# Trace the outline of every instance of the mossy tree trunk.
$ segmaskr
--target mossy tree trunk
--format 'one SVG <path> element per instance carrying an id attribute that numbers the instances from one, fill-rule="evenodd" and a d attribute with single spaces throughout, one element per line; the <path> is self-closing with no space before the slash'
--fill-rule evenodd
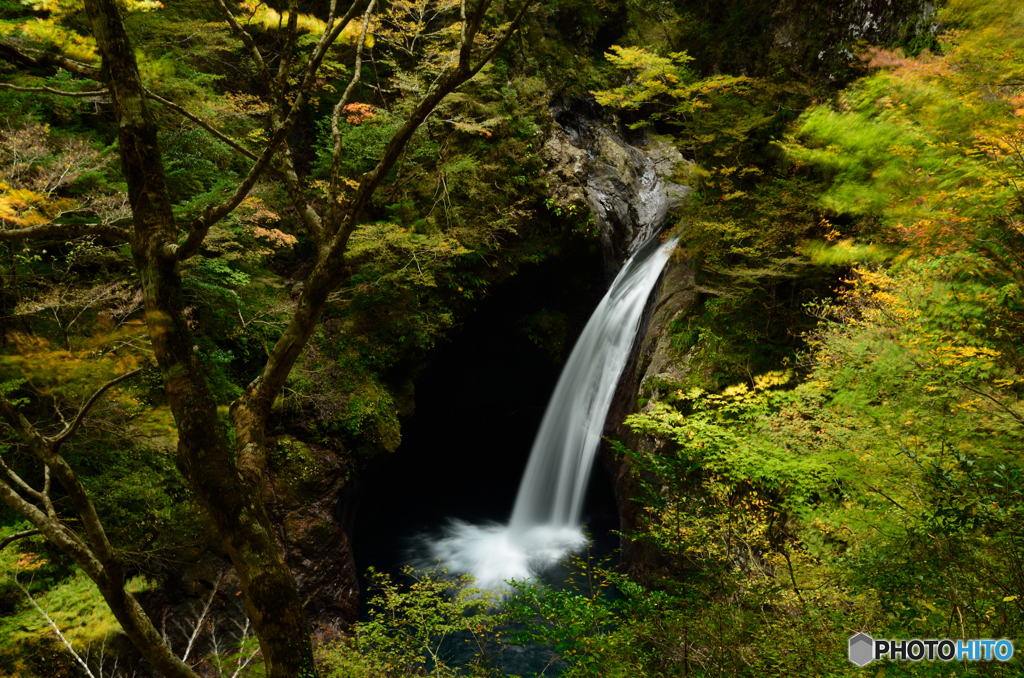
<path id="1" fill-rule="evenodd" d="M 114 0 L 85 0 L 85 5 L 103 61 L 103 74 L 111 93 L 118 126 L 118 143 L 134 221 L 131 243 L 132 254 L 142 285 L 146 321 L 158 365 L 163 375 L 167 397 L 178 427 L 178 465 L 214 521 L 232 561 L 245 596 L 246 609 L 259 639 L 268 677 L 315 676 L 315 670 L 309 632 L 295 584 L 278 545 L 262 497 L 262 468 L 237 468 L 234 453 L 218 419 L 215 400 L 206 383 L 186 318 L 177 247 L 179 230 L 172 212 L 157 137 L 159 131 L 149 108 L 133 50 Z M 259 426 L 255 421 L 241 424 Z"/>
<path id="2" fill-rule="evenodd" d="M 305 64 L 298 89 L 288 92 L 297 35 L 298 1 L 290 0 L 287 33 L 276 74 L 272 74 L 252 37 L 234 17 L 224 0 L 214 0 L 256 65 L 271 98 L 271 136 L 260 155 L 243 151 L 256 162 L 230 197 L 191 223 L 187 237 L 179 243 L 179 228 L 172 211 L 158 141 L 158 127 L 146 100 L 168 104 L 217 136 L 217 131 L 180 107 L 148 93 L 141 79 L 134 52 L 115 0 L 83 0 L 102 61 L 101 70 L 58 56 L 33 57 L 1 44 L 0 54 L 14 53 L 16 62 L 39 68 L 52 63 L 107 85 L 118 125 L 118 144 L 133 217 L 132 231 L 92 232 L 128 240 L 142 286 L 146 324 L 178 430 L 177 463 L 196 495 L 211 516 L 235 568 L 269 678 L 314 678 L 316 671 L 309 631 L 298 592 L 263 503 L 266 450 L 265 431 L 272 404 L 313 332 L 329 296 L 344 279 L 346 246 L 361 213 L 416 131 L 446 95 L 474 76 L 503 46 L 518 27 L 532 0 L 526 0 L 512 21 L 483 54 L 475 55 L 475 45 L 491 0 L 479 0 L 471 12 L 463 0 L 460 9 L 460 45 L 458 61 L 437 79 L 390 141 L 376 167 L 364 175 L 353 199 L 341 210 L 335 207 L 322 216 L 313 210 L 295 171 L 285 139 L 304 103 L 327 51 L 359 10 L 362 0 L 355 0 L 343 17 L 336 16 L 333 2 L 324 32 Z M 186 318 L 180 263 L 197 252 L 211 225 L 233 211 L 276 157 L 287 188 L 318 248 L 317 259 L 288 325 L 274 347 L 262 371 L 230 409 L 236 444 L 230 444 L 203 372 Z M 94 529 L 87 527 L 88 544 L 63 523 L 48 501 L 49 479 L 42 494 L 20 481 L 21 493 L 0 480 L 0 498 L 75 559 L 90 574 L 134 644 L 160 673 L 178 678 L 195 678 L 191 669 L 175 657 L 125 587 L 122 568 L 96 517 Z M 43 438 L 0 393 L 0 413 L 36 452 L 48 469 L 62 469 L 57 477 L 69 492 L 81 483 L 56 451 L 62 441 L 71 434 L 96 398 L 116 380 L 102 387 L 81 411 L 75 425 L 58 439 Z M 337 138 L 337 119 L 358 80 L 362 51 L 375 2 L 371 0 L 363 17 L 354 77 L 334 111 L 334 167 L 342 150 Z M 66 234 L 54 227 L 4 230 L 1 241 Z M 74 505 L 84 522 L 95 513 L 82 487 L 83 501 Z M 331 181 L 330 204 L 339 204 L 336 171 Z M 30 496 L 41 508 L 21 496 Z"/>

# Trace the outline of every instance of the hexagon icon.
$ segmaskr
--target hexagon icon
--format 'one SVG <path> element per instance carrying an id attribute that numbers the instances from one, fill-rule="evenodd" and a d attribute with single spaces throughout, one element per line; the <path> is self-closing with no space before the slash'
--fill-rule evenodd
<path id="1" fill-rule="evenodd" d="M 862 667 L 870 663 L 874 658 L 873 648 L 874 644 L 873 638 L 864 633 L 858 633 L 850 638 L 848 643 L 849 647 L 848 654 L 849 660 L 856 665 Z"/>

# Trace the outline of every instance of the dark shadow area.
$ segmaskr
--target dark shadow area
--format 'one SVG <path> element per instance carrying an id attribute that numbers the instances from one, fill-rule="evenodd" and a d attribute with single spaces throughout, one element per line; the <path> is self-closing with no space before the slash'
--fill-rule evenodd
<path id="1" fill-rule="evenodd" d="M 604 292 L 601 254 L 596 247 L 574 251 L 525 270 L 492 290 L 450 343 L 439 348 L 416 382 L 416 412 L 403 423 L 403 442 L 396 452 L 365 473 L 354 535 L 355 560 L 361 575 L 370 566 L 395 573 L 403 564 L 410 537 L 439 529 L 450 517 L 476 523 L 508 520 L 538 426 L 566 358 Z M 603 468 L 594 468 L 585 514 L 589 530 L 606 554 L 618 544 L 607 533 L 618 526 L 612 483 Z"/>

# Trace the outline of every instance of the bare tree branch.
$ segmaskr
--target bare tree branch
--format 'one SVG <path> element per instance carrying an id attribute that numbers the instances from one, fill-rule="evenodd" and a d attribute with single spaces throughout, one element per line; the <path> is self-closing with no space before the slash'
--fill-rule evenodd
<path id="1" fill-rule="evenodd" d="M 148 97 L 164 106 L 177 112 L 184 117 L 190 120 L 204 129 L 214 137 L 230 146 L 239 153 L 255 161 L 259 159 L 259 156 L 242 146 L 232 139 L 219 131 L 211 125 L 186 109 L 154 93 L 146 87 L 145 91 Z"/>
<path id="2" fill-rule="evenodd" d="M 0 551 L 1 551 L 13 542 L 29 537 L 42 534 L 41 530 L 35 529 L 21 531 L 0 540 Z"/>
<path id="3" fill-rule="evenodd" d="M 69 91 L 59 90 L 48 87 L 23 87 L 5 83 L 0 83 L 0 88 L 6 89 L 19 92 L 34 93 L 43 93 L 76 98 L 109 95 L 109 91 L 105 88 L 97 90 L 85 91 Z"/>
<path id="4" fill-rule="evenodd" d="M 195 673 L 158 641 L 158 635 L 149 618 L 134 597 L 127 589 L 123 566 L 107 537 L 94 505 L 78 477 L 58 451 L 53 439 L 43 436 L 13 405 L 4 394 L 0 393 L 0 415 L 14 428 L 46 466 L 46 476 L 43 497 L 46 513 L 26 500 L 5 482 L 0 481 L 0 501 L 25 518 L 49 540 L 72 558 L 97 585 L 120 623 L 138 647 L 156 651 L 147 655 L 161 662 L 164 672 L 179 678 L 196 678 Z M 62 485 L 79 516 L 90 544 L 62 523 L 54 511 L 48 497 L 51 470 Z M 105 386 L 90 399 L 91 404 L 112 383 Z M 79 411 L 82 417 L 88 406 Z M 114 383 L 132 374 L 117 378 Z"/>
<path id="5" fill-rule="evenodd" d="M 339 123 L 341 112 L 348 103 L 353 92 L 361 77 L 362 57 L 370 20 L 377 0 L 371 0 L 364 15 L 361 31 L 358 41 L 354 62 L 352 78 L 332 111 L 331 126 L 333 140 L 332 163 L 328 190 L 329 202 L 328 223 L 337 223 L 340 161 L 342 147 L 342 140 Z"/>
<path id="6" fill-rule="evenodd" d="M 11 62 L 38 69 L 48 70 L 53 72 L 59 69 L 64 69 L 81 77 L 96 81 L 101 81 L 100 72 L 97 67 L 70 59 L 59 54 L 30 49 L 26 50 L 21 50 L 8 43 L 0 42 L 0 56 Z"/>
<path id="7" fill-rule="evenodd" d="M 197 615 L 193 606 L 192 611 L 196 616 L 193 622 L 190 623 L 191 629 L 191 633 L 186 632 L 179 624 L 179 627 L 188 639 L 187 646 L 184 653 L 181 657 L 182 661 L 187 661 L 190 654 L 203 628 L 205 620 L 209 613 L 220 587 L 223 576 L 223 572 L 219 572 L 212 590 L 209 596 L 205 602 L 201 611 Z"/>
<path id="8" fill-rule="evenodd" d="M 71 557 L 94 581 L 103 576 L 103 567 L 80 537 L 56 519 L 48 516 L 40 509 L 27 501 L 16 492 L 5 482 L 0 481 L 0 501 L 33 524 L 43 535 Z"/>
<path id="9" fill-rule="evenodd" d="M 24 585 L 22 585 L 15 574 L 13 578 L 15 583 L 29 601 L 34 609 L 43 617 L 60 641 L 81 667 L 90 678 L 96 678 L 86 662 L 75 650 L 70 641 L 67 639 L 53 620 L 39 605 Z"/>
<path id="10" fill-rule="evenodd" d="M 51 222 L 43 224 L 21 228 L 0 229 L 0 242 L 14 242 L 22 240 L 50 237 L 55 238 L 74 238 L 92 235 L 107 237 L 122 242 L 130 240 L 130 231 L 108 224 L 59 224 Z"/>
<path id="11" fill-rule="evenodd" d="M 319 247 L 323 245 L 322 221 L 320 215 L 310 205 L 307 199 L 295 166 L 291 151 L 287 144 L 283 144 L 281 152 L 279 168 L 285 181 L 285 186 L 296 210 L 302 219 L 304 224 Z"/>
<path id="12" fill-rule="evenodd" d="M 140 368 L 121 375 L 107 382 L 97 389 L 79 411 L 74 420 L 69 424 L 57 435 L 49 439 L 55 450 L 66 440 L 77 431 L 88 412 L 106 390 L 142 372 L 145 368 Z"/>
<path id="13" fill-rule="evenodd" d="M 1024 425 L 1024 416 L 1009 407 L 991 395 L 974 388 L 965 384 L 961 384 L 965 389 L 979 396 L 986 398 L 1007 413 L 1013 417 L 1017 424 Z"/>

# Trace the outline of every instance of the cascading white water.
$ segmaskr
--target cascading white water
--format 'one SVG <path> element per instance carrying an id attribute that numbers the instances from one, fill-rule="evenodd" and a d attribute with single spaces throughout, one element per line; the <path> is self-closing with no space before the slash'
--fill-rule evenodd
<path id="1" fill-rule="evenodd" d="M 645 305 L 675 242 L 663 244 L 651 238 L 629 259 L 592 315 L 565 365 L 541 423 L 518 493 L 509 527 L 514 534 L 522 534 L 539 525 L 574 527 L 578 525 L 591 468 L 617 384 L 631 352 Z"/>
<path id="2" fill-rule="evenodd" d="M 472 574 L 479 588 L 491 590 L 504 589 L 506 579 L 528 579 L 587 542 L 579 522 L 587 484 L 606 418 L 620 376 L 627 363 L 647 301 L 677 241 L 662 243 L 655 236 L 639 247 L 627 261 L 587 323 L 562 372 L 539 429 L 508 525 L 475 525 L 453 520 L 440 539 L 426 540 L 430 558 L 452 572 Z"/>

